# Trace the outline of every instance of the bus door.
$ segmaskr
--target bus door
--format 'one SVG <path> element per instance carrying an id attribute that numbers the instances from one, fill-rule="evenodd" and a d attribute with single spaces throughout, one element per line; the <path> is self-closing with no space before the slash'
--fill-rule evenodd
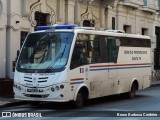
<path id="1" fill-rule="evenodd" d="M 105 73 L 99 69 L 99 66 L 101 66 L 101 44 L 100 40 L 102 40 L 102 37 L 98 35 L 90 35 L 90 40 L 88 46 L 89 49 L 88 50 L 90 62 L 89 60 L 90 67 L 90 70 L 88 74 L 88 78 L 90 82 L 90 96 L 93 98 L 102 96 L 102 85 L 105 78 Z"/>
<path id="2" fill-rule="evenodd" d="M 108 52 L 108 80 L 110 84 L 111 85 L 109 90 L 107 91 L 111 94 L 113 94 L 117 91 L 118 87 L 117 74 L 117 62 L 119 47 L 117 46 L 119 46 L 117 41 L 119 40 L 115 39 L 115 37 L 107 37 L 106 44 Z"/>

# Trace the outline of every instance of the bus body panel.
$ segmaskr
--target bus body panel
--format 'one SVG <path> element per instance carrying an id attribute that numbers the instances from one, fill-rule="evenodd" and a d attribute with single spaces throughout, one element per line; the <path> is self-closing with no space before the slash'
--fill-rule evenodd
<path id="1" fill-rule="evenodd" d="M 117 74 L 119 81 L 122 81 L 121 84 L 119 88 L 123 88 L 125 89 L 120 92 L 126 92 L 124 91 L 130 90 L 131 87 L 127 88 L 123 87 L 125 86 L 129 86 L 129 84 L 132 85 L 132 80 L 137 80 L 139 85 L 138 90 L 143 89 L 149 87 L 150 83 L 151 82 L 149 78 L 151 75 L 151 57 L 150 59 L 151 49 L 149 48 L 141 48 L 135 47 L 137 48 L 127 47 L 121 47 L 120 49 L 120 53 L 121 53 L 117 63 L 119 66 L 119 64 L 122 66 L 118 67 L 117 68 Z M 139 51 L 143 54 L 138 54 L 137 51 Z M 130 54 L 129 52 L 125 54 L 126 51 L 130 51 Z M 129 79 L 127 80 L 122 80 L 124 79 Z M 126 84 L 128 85 L 125 85 Z"/>

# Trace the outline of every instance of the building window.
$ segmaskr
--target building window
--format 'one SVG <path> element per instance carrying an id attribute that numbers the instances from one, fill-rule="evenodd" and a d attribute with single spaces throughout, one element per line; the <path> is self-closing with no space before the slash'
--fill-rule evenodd
<path id="1" fill-rule="evenodd" d="M 115 17 L 112 17 L 112 30 L 115 30 Z"/>
<path id="2" fill-rule="evenodd" d="M 156 70 L 160 70 L 160 27 L 156 27 L 155 30 L 156 37 L 156 41 L 157 45 L 155 50 L 154 53 L 154 69 Z"/>
<path id="3" fill-rule="evenodd" d="M 147 0 L 143 0 L 144 2 L 144 6 L 147 6 Z"/>
<path id="4" fill-rule="evenodd" d="M 37 12 L 35 12 L 35 19 L 37 23 L 37 26 L 44 26 L 49 24 L 49 21 L 48 23 L 49 19 L 49 14 L 45 13 Z"/>
<path id="5" fill-rule="evenodd" d="M 83 26 L 86 27 L 90 27 L 90 21 L 88 20 L 84 20 L 83 22 Z"/>
<path id="6" fill-rule="evenodd" d="M 142 28 L 142 35 L 148 35 L 148 29 L 146 28 Z"/>
<path id="7" fill-rule="evenodd" d="M 28 35 L 28 32 L 24 31 L 21 31 L 21 37 L 20 44 L 20 48 L 21 48 L 27 35 Z"/>
<path id="8" fill-rule="evenodd" d="M 2 13 L 2 4 L 1 0 L 0 1 L 0 17 Z"/>
<path id="9" fill-rule="evenodd" d="M 84 20 L 83 22 L 83 26 L 86 27 L 95 27 L 95 20 Z"/>
<path id="10" fill-rule="evenodd" d="M 160 0 L 158 0 L 158 5 L 160 11 Z"/>
<path id="11" fill-rule="evenodd" d="M 126 33 L 131 33 L 131 26 L 129 25 L 125 25 L 124 24 L 123 29 L 125 32 Z"/>

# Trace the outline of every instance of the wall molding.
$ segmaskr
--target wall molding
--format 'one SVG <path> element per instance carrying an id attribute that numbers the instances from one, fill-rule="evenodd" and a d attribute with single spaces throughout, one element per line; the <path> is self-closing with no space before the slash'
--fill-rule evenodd
<path id="1" fill-rule="evenodd" d="M 2 1 L 0 0 L 0 17 L 2 15 L 3 5 L 2 6 Z"/>
<path id="2" fill-rule="evenodd" d="M 0 30 L 5 29 L 6 29 L 7 25 L 7 15 L 5 15 L 4 8 L 5 7 L 3 7 L 5 3 L 3 2 L 5 1 L 0 0 Z"/>
<path id="3" fill-rule="evenodd" d="M 28 0 L 21 0 L 21 13 L 22 17 L 28 17 L 28 16 L 30 12 L 29 8 L 29 4 Z"/>
<path id="4" fill-rule="evenodd" d="M 85 12 L 81 14 L 81 25 L 82 25 L 84 20 L 94 21 L 96 29 L 97 27 L 98 29 L 100 25 L 98 24 L 100 24 L 99 21 L 98 17 L 94 15 L 92 8 L 92 5 L 91 4 L 87 4 L 87 7 Z"/>
<path id="5" fill-rule="evenodd" d="M 21 27 L 22 21 L 21 20 L 21 16 L 17 13 L 13 12 L 8 16 L 9 18 L 8 17 L 9 22 L 8 20 L 8 25 L 7 26 L 12 28 L 14 30 L 19 30 Z"/>
<path id="6" fill-rule="evenodd" d="M 37 2 L 33 3 L 30 7 L 30 12 L 29 19 L 31 23 L 32 28 L 33 27 L 37 25 L 37 23 L 35 19 L 35 12 L 49 13 L 48 14 L 50 15 L 50 19 L 49 20 L 50 24 L 55 24 L 56 22 L 56 14 L 52 7 L 48 4 L 46 0 L 45 1 L 43 0 L 37 0 Z"/>

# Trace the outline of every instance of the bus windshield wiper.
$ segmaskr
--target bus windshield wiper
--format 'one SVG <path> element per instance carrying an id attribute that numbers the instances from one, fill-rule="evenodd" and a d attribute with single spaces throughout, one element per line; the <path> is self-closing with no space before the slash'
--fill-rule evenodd
<path id="1" fill-rule="evenodd" d="M 53 65 L 63 56 L 62 52 L 60 53 L 59 54 L 53 62 L 51 62 L 51 63 L 47 68 L 47 70 L 52 68 L 52 64 Z"/>
<path id="2" fill-rule="evenodd" d="M 63 38 L 67 40 L 63 42 L 65 42 L 65 45 L 63 51 L 59 53 L 53 62 L 51 62 L 51 64 L 47 67 L 46 71 L 47 70 L 51 69 L 54 64 L 60 59 L 63 57 L 67 44 L 68 38 Z"/>
<path id="3" fill-rule="evenodd" d="M 47 70 L 52 68 L 52 67 L 57 61 L 63 57 L 66 47 L 66 44 L 62 52 L 59 53 L 56 58 L 47 68 Z"/>

